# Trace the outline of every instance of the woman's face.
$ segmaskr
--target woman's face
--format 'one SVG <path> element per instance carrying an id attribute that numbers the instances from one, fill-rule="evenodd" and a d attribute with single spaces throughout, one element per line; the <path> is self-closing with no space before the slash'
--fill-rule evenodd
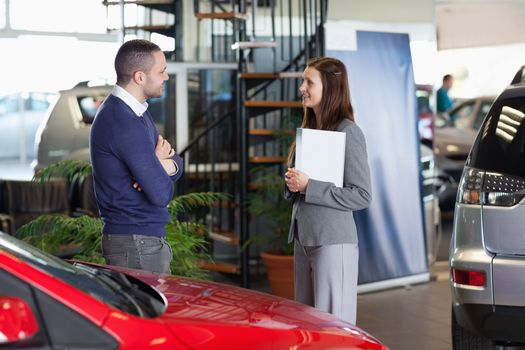
<path id="1" fill-rule="evenodd" d="M 311 67 L 307 67 L 303 74 L 303 82 L 299 89 L 302 95 L 303 103 L 304 106 L 314 109 L 315 112 L 320 105 L 322 98 L 323 91 L 323 87 L 320 72 L 316 69 Z"/>

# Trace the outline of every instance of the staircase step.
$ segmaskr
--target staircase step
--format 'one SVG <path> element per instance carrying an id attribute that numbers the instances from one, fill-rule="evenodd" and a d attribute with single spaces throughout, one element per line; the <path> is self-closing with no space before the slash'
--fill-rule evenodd
<path id="1" fill-rule="evenodd" d="M 277 47 L 277 43 L 273 41 L 269 41 L 265 42 L 261 41 L 245 41 L 243 42 L 237 42 L 233 44 L 232 43 L 231 49 L 234 50 L 244 49 L 257 48 L 273 48 Z"/>
<path id="2" fill-rule="evenodd" d="M 245 101 L 244 104 L 246 107 L 265 108 L 302 108 L 303 106 L 302 102 L 300 101 L 270 101 L 252 100 L 248 100 L 250 101 Z"/>
<path id="3" fill-rule="evenodd" d="M 250 163 L 259 164 L 279 164 L 284 163 L 287 161 L 287 157 L 281 156 L 256 156 L 252 157 L 249 157 L 249 161 Z"/>
<path id="4" fill-rule="evenodd" d="M 233 245 L 238 245 L 240 241 L 238 234 L 232 231 L 222 231 L 214 230 L 216 231 L 211 231 L 209 232 L 209 236 L 212 240 L 221 242 Z"/>
<path id="5" fill-rule="evenodd" d="M 201 268 L 206 270 L 219 272 L 233 274 L 239 274 L 240 272 L 240 268 L 238 265 L 230 263 L 224 262 L 215 261 L 213 262 L 203 261 L 199 264 Z"/>
<path id="6" fill-rule="evenodd" d="M 278 131 L 281 133 L 286 133 L 292 135 L 296 134 L 294 130 L 269 129 L 252 129 L 248 131 L 249 135 L 256 136 L 275 136 L 275 132 Z"/>
<path id="7" fill-rule="evenodd" d="M 246 72 L 242 73 L 239 73 L 239 78 L 244 79 L 263 79 L 265 80 L 278 79 L 279 77 L 278 73 L 266 72 Z"/>
<path id="8" fill-rule="evenodd" d="M 240 19 L 245 20 L 249 17 L 244 13 L 236 12 L 217 12 L 215 13 L 197 13 L 196 12 L 195 17 L 200 20 L 205 19 Z"/>

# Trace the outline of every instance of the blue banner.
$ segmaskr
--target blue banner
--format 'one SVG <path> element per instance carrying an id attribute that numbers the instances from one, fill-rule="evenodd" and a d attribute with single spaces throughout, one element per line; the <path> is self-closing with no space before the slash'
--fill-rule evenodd
<path id="1" fill-rule="evenodd" d="M 354 213 L 358 228 L 360 257 L 359 266 L 359 284 L 364 284 L 428 272 L 425 247 L 422 206 L 420 190 L 419 143 L 417 133 L 417 104 L 408 34 L 369 32 L 359 31 L 357 35 L 357 51 L 328 51 L 327 56 L 335 57 L 343 61 L 348 69 L 352 102 L 357 123 L 362 129 L 367 140 L 368 154 L 371 169 L 373 198 L 371 206 L 367 210 Z"/>

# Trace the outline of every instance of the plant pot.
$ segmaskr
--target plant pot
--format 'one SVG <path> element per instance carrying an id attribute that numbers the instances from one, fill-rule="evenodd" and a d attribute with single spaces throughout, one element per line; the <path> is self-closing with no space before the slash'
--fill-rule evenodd
<path id="1" fill-rule="evenodd" d="M 293 256 L 288 256 L 270 252 L 262 252 L 261 257 L 266 267 L 269 281 L 273 294 L 293 300 L 294 298 L 294 260 Z"/>

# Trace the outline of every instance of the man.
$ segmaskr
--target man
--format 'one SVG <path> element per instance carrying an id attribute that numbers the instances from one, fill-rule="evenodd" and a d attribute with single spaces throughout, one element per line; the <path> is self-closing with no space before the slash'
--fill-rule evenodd
<path id="1" fill-rule="evenodd" d="M 171 248 L 165 239 L 165 226 L 169 220 L 167 205 L 172 198 L 174 191 L 174 182 L 182 176 L 183 168 L 182 160 L 175 152 L 169 143 L 159 135 L 148 109 L 147 99 L 162 96 L 163 84 L 168 78 L 164 54 L 157 45 L 145 40 L 131 40 L 121 46 L 115 58 L 115 68 L 117 75 L 117 83 L 97 112 L 91 129 L 90 148 L 96 199 L 103 222 L 102 252 L 108 264 L 140 269 L 162 273 L 170 273 L 170 264 L 172 257 Z"/>
<path id="2" fill-rule="evenodd" d="M 446 74 L 442 80 L 442 86 L 438 89 L 437 94 L 437 110 L 438 114 L 448 113 L 449 109 L 453 106 L 453 101 L 450 97 L 448 93 L 453 84 L 453 78 L 451 74 Z M 453 124 L 455 120 L 453 120 L 453 116 L 448 116 Z"/>

